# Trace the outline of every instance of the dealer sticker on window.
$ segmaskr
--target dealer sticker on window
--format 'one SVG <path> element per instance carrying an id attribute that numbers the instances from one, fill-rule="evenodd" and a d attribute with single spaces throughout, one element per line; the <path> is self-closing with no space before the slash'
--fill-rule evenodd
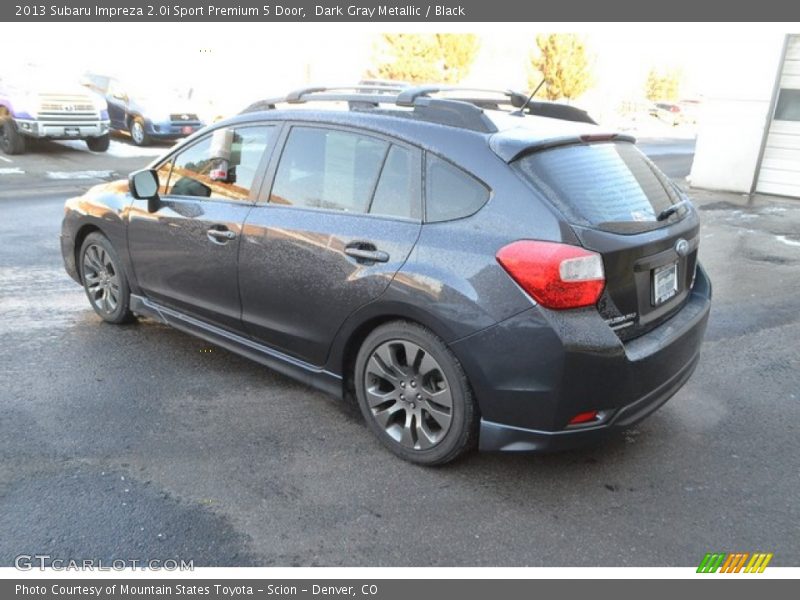
<path id="1" fill-rule="evenodd" d="M 677 275 L 677 262 L 654 269 L 653 285 L 654 287 L 653 292 L 654 304 L 657 306 L 665 302 L 676 295 L 678 289 L 677 284 L 678 280 Z"/>

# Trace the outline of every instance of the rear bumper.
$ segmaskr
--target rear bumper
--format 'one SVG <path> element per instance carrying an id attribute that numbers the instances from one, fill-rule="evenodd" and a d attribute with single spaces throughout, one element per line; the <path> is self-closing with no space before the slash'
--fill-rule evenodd
<path id="1" fill-rule="evenodd" d="M 568 449 L 596 442 L 610 429 L 627 427 L 643 419 L 662 405 L 684 385 L 696 367 L 710 309 L 711 285 L 702 268 L 698 268 L 698 276 L 693 290 L 682 309 L 659 327 L 633 340 L 622 343 L 594 309 L 557 312 L 535 307 L 490 328 L 458 341 L 450 345 L 468 373 L 482 412 L 480 443 L 481 450 L 540 451 Z M 580 412 L 600 410 L 603 418 L 595 423 L 568 427 L 569 420 Z"/>
<path id="2" fill-rule="evenodd" d="M 148 136 L 154 139 L 171 140 L 186 137 L 203 128 L 204 124 L 197 121 L 184 122 L 162 121 L 157 121 L 145 120 L 145 130 Z"/>
<path id="3" fill-rule="evenodd" d="M 620 409 L 606 422 L 601 425 L 557 431 L 547 431 L 528 429 L 481 420 L 479 449 L 485 451 L 546 452 L 573 449 L 596 444 L 612 429 L 623 429 L 641 421 L 668 401 L 688 380 L 696 368 L 699 358 L 699 353 L 672 378 L 645 396 Z"/>

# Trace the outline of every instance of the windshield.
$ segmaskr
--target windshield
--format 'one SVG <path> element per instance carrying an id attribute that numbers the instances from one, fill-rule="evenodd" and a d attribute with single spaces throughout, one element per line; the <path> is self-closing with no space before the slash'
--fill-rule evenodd
<path id="1" fill-rule="evenodd" d="M 678 209 L 673 216 L 659 221 L 658 216 L 667 208 L 682 201 L 678 191 L 632 143 L 624 142 L 576 144 L 528 154 L 513 163 L 522 176 L 546 195 L 564 214 L 573 223 L 621 233 L 636 233 L 657 228 L 683 216 L 687 208 Z"/>

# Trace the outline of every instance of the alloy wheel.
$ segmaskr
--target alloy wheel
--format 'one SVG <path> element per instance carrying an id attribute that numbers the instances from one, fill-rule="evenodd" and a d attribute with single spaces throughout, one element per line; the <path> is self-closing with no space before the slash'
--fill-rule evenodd
<path id="1" fill-rule="evenodd" d="M 137 145 L 141 145 L 144 140 L 144 130 L 142 125 L 140 121 L 134 121 L 131 127 L 131 135 L 134 141 Z"/>
<path id="2" fill-rule="evenodd" d="M 88 295 L 93 304 L 101 311 L 109 315 L 113 314 L 119 305 L 120 297 L 120 282 L 117 270 L 109 254 L 101 245 L 92 244 L 86 248 L 83 260 L 83 275 Z"/>
<path id="3" fill-rule="evenodd" d="M 451 388 L 442 368 L 430 353 L 420 346 L 407 340 L 390 340 L 379 345 L 372 353 L 366 367 L 364 377 L 366 401 L 373 418 L 390 438 L 407 448 L 415 450 L 427 450 L 437 445 L 445 436 L 450 428 L 453 416 L 453 401 Z"/>

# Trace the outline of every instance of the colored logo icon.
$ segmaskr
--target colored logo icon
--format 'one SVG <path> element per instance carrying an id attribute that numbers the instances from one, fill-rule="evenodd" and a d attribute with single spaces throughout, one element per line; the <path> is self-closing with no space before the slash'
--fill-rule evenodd
<path id="1" fill-rule="evenodd" d="M 707 553 L 702 560 L 696 571 L 698 573 L 763 573 L 773 556 L 773 553 Z"/>

